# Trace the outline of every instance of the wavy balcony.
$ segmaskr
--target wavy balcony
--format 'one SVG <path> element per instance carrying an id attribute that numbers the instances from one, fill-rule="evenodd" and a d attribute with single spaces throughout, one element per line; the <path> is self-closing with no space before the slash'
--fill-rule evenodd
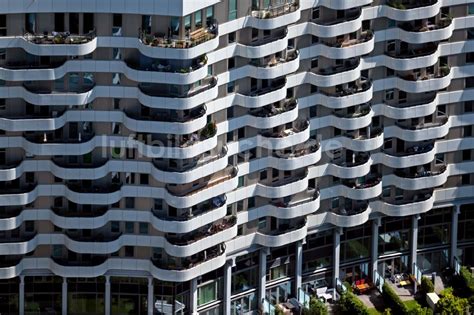
<path id="1" fill-rule="evenodd" d="M 6 136 L 0 137 L 0 144 L 5 148 L 16 148 L 20 147 L 35 155 L 83 155 L 90 152 L 94 149 L 99 147 L 114 148 L 118 146 L 121 148 L 136 148 L 140 154 L 148 157 L 161 158 L 185 159 L 195 157 L 217 146 L 217 133 L 204 135 L 199 135 L 186 137 L 175 143 L 180 145 L 174 145 L 173 142 L 169 145 L 163 146 L 164 143 L 157 139 L 154 140 L 151 136 L 143 138 L 143 136 L 139 134 L 133 137 L 96 135 L 86 141 L 84 137 L 68 140 L 61 138 L 52 138 L 54 142 L 44 142 L 45 136 L 48 141 L 47 133 L 29 135 L 30 140 L 23 137 L 12 136 L 10 137 Z"/>
<path id="2" fill-rule="evenodd" d="M 98 229 L 113 221 L 132 221 L 150 223 L 156 229 L 166 233 L 187 233 L 195 230 L 205 225 L 210 224 L 222 218 L 226 215 L 226 200 L 225 196 L 218 196 L 197 206 L 197 208 L 189 211 L 186 216 L 174 217 L 166 216 L 153 210 L 151 211 L 144 211 L 116 209 L 109 209 L 105 207 L 97 208 L 90 212 L 83 212 L 72 211 L 68 208 L 36 209 L 21 209 L 7 213 L 0 219 L 0 227 L 4 230 L 12 230 L 17 228 L 22 225 L 25 221 L 50 221 L 56 226 L 65 229 Z"/>
<path id="3" fill-rule="evenodd" d="M 393 185 L 406 190 L 419 190 L 429 188 L 437 187 L 443 185 L 447 181 L 449 174 L 446 165 L 436 166 L 433 170 L 425 170 L 422 166 L 418 171 L 412 172 L 408 170 L 395 170 L 394 174 L 389 175 L 384 177 L 384 184 Z"/>
<path id="4" fill-rule="evenodd" d="M 269 202 L 265 202 L 261 205 L 238 213 L 238 224 L 241 225 L 260 218 L 267 217 L 275 217 L 281 219 L 293 219 L 307 215 L 319 209 L 320 203 L 319 192 L 314 189 L 308 189 L 308 190 L 289 196 L 290 200 L 285 200 L 285 198 L 273 199 Z"/>
<path id="5" fill-rule="evenodd" d="M 6 115 L 0 119 L 0 129 L 11 131 L 33 131 L 42 130 L 46 131 L 59 129 L 71 122 L 111 122 L 123 124 L 127 129 L 138 132 L 159 133 L 188 134 L 195 132 L 205 127 L 207 123 L 206 109 L 205 105 L 197 107 L 182 115 L 178 115 L 174 113 L 164 113 L 143 115 L 127 111 L 107 111 L 85 110 L 75 110 L 53 111 L 48 115 L 39 115 L 41 114 L 14 116 L 10 115 Z"/>
<path id="6" fill-rule="evenodd" d="M 305 78 L 305 83 L 309 83 L 316 86 L 321 87 L 332 87 L 337 85 L 351 82 L 359 79 L 361 75 L 362 65 L 359 58 L 354 58 L 345 60 L 343 64 L 339 65 L 332 66 L 327 68 L 318 69 L 316 73 L 310 72 L 306 73 Z"/>
<path id="7" fill-rule="evenodd" d="M 335 186 L 336 196 L 342 196 L 350 199 L 357 200 L 368 200 L 377 197 L 382 194 L 382 182 L 381 177 L 375 176 L 371 176 L 363 181 L 345 180 L 343 181 L 343 185 Z M 326 195 L 323 195 L 324 200 Z"/>
<path id="8" fill-rule="evenodd" d="M 147 56 L 156 58 L 185 59 L 193 58 L 206 53 L 217 48 L 219 36 L 218 35 L 218 24 L 216 19 L 206 26 L 195 30 L 191 32 L 182 38 L 178 38 L 177 36 L 168 36 L 164 33 L 160 33 L 148 34 L 140 29 L 139 32 L 139 41 L 144 47 L 140 50 Z"/>
<path id="9" fill-rule="evenodd" d="M 110 258 L 105 258 L 93 259 L 87 262 L 75 262 L 68 260 L 53 258 L 37 257 L 25 257 L 17 264 L 0 268 L 0 279 L 8 279 L 16 277 L 26 271 L 42 269 L 51 271 L 55 275 L 63 277 L 82 277 L 89 278 L 98 277 L 106 273 L 110 270 L 119 270 L 124 272 L 137 271 L 147 272 L 155 278 L 165 281 L 187 281 L 221 267 L 225 264 L 226 259 L 225 250 L 225 245 L 221 244 L 216 248 L 207 250 L 205 254 L 201 253 L 191 260 L 187 261 L 181 265 L 163 264 L 157 261 L 142 259 Z"/>
<path id="10" fill-rule="evenodd" d="M 382 199 L 371 202 L 371 207 L 376 211 L 392 217 L 400 217 L 424 213 L 431 210 L 433 207 L 435 199 L 433 194 L 427 193 L 419 193 L 409 200 L 403 199 Z"/>
<path id="11" fill-rule="evenodd" d="M 269 247 L 278 247 L 292 243 L 306 238 L 308 225 L 306 219 L 302 219 L 289 224 L 279 225 L 275 231 L 269 232 L 257 232 L 251 236 L 255 238 L 254 242 L 262 246 Z"/>
<path id="12" fill-rule="evenodd" d="M 162 89 L 152 84 L 140 84 L 138 87 L 140 91 L 139 100 L 143 105 L 152 104 L 155 102 L 161 102 L 167 105 L 160 108 L 167 108 L 171 109 L 173 105 L 177 106 L 173 109 L 189 109 L 201 104 L 203 104 L 217 97 L 217 91 L 218 87 L 217 82 L 217 77 L 212 77 L 212 76 L 200 81 L 200 86 L 192 87 L 188 89 L 177 93 L 171 92 L 170 89 Z M 170 88 L 171 86 L 166 87 Z"/>
<path id="13" fill-rule="evenodd" d="M 352 130 L 360 129 L 368 126 L 371 124 L 374 113 L 369 105 L 363 105 L 361 106 L 356 106 L 356 109 L 350 110 L 343 110 L 333 111 L 333 115 L 328 115 L 314 118 L 310 120 L 311 128 L 312 130 L 319 129 L 331 126 L 341 129 Z"/>
<path id="14" fill-rule="evenodd" d="M 441 138 L 447 135 L 452 124 L 453 119 L 450 119 L 446 116 L 437 117 L 433 122 L 414 123 L 416 124 L 406 125 L 397 122 L 395 126 L 385 127 L 385 133 L 387 137 L 397 137 L 406 141 L 415 142 L 429 140 L 435 138 Z"/>
<path id="15" fill-rule="evenodd" d="M 372 81 L 362 77 L 354 82 L 348 83 L 346 87 L 337 87 L 337 85 L 333 91 L 321 91 L 320 94 L 315 94 L 308 97 L 306 99 L 309 103 L 316 104 L 322 104 L 326 107 L 334 109 L 340 109 L 367 103 L 372 100 L 373 90 Z"/>
<path id="16" fill-rule="evenodd" d="M 358 37 L 353 39 L 349 38 L 333 41 L 324 41 L 323 43 L 309 46 L 302 49 L 301 50 L 305 57 L 314 57 L 323 56 L 332 59 L 348 59 L 368 54 L 373 51 L 375 43 L 375 38 L 373 33 L 371 30 L 367 30 L 360 33 Z"/>
<path id="17" fill-rule="evenodd" d="M 335 37 L 346 34 L 354 32 L 361 29 L 363 16 L 361 8 L 355 8 L 350 10 L 345 11 L 345 15 L 339 18 L 327 17 L 322 17 L 315 19 L 308 23 L 309 29 L 309 33 L 315 36 L 327 38 L 330 37 Z"/>
<path id="18" fill-rule="evenodd" d="M 199 253 L 192 258 L 181 259 L 178 263 L 174 260 L 160 259 L 162 260 L 151 260 L 153 267 L 151 271 L 152 274 L 159 279 L 162 279 L 166 281 L 187 281 L 193 279 L 197 275 L 199 276 L 221 267 L 225 264 L 226 258 L 226 244 L 220 244 Z"/>
<path id="19" fill-rule="evenodd" d="M 394 102 L 390 101 L 385 101 L 381 104 L 377 104 L 372 106 L 376 114 L 391 118 L 395 120 L 408 119 L 416 117 L 422 117 L 427 116 L 433 114 L 436 110 L 438 105 L 440 105 L 440 101 L 438 93 L 434 93 L 421 101 L 409 102 L 402 103 L 398 101 Z"/>
<path id="20" fill-rule="evenodd" d="M 276 127 L 293 121 L 298 118 L 298 103 L 296 99 L 289 99 L 279 104 L 273 104 L 258 108 L 249 110 L 249 115 L 244 116 L 241 118 L 231 119 L 231 124 L 239 125 L 239 129 L 245 125 L 260 129 L 267 129 Z M 237 129 L 236 127 L 231 129 Z"/>
<path id="21" fill-rule="evenodd" d="M 383 5 L 380 11 L 385 16 L 393 20 L 402 21 L 412 21 L 414 20 L 432 17 L 436 15 L 440 12 L 441 7 L 443 3 L 442 1 L 434 0 L 415 1 L 411 0 L 409 1 L 394 0 L 390 1 L 387 1 L 385 5 Z"/>
<path id="22" fill-rule="evenodd" d="M 449 86 L 453 77 L 453 73 L 448 66 L 441 66 L 438 72 L 426 72 L 423 76 L 418 76 L 414 73 L 405 75 L 398 76 L 400 77 L 381 80 L 382 82 L 386 80 L 393 80 L 393 86 L 398 86 L 402 90 L 406 92 L 413 93 L 423 93 L 437 90 L 441 90 Z"/>
<path id="23" fill-rule="evenodd" d="M 44 34 L 34 34 L 26 33 L 22 38 L 24 42 L 18 41 L 16 42 L 20 44 L 19 46 L 29 52 L 30 54 L 39 55 L 68 56 L 76 56 L 90 54 L 97 48 L 97 41 L 96 32 L 95 30 L 87 34 L 71 34 L 68 32 L 55 32 Z"/>
<path id="24" fill-rule="evenodd" d="M 192 232 L 187 234 L 175 236 L 166 236 L 165 250 L 169 254 L 176 257 L 188 257 L 212 247 L 232 239 L 237 236 L 237 221 L 236 217 L 230 217 L 200 228 L 197 232 Z"/>
<path id="25" fill-rule="evenodd" d="M 278 150 L 293 146 L 299 143 L 303 143 L 309 139 L 310 134 L 309 121 L 297 121 L 294 126 L 288 129 L 282 129 L 276 132 L 272 130 L 268 131 L 262 131 L 257 137 L 257 145 L 265 148 L 274 150 Z"/>
<path id="26" fill-rule="evenodd" d="M 369 135 L 367 132 L 362 133 L 360 132 L 347 132 L 344 136 L 335 138 L 331 140 L 325 140 L 328 141 L 335 141 L 339 147 L 349 149 L 356 152 L 371 151 L 376 149 L 382 146 L 384 141 L 384 134 L 381 129 L 374 128 L 374 130 L 371 130 Z"/>
<path id="27" fill-rule="evenodd" d="M 234 55 L 238 55 L 247 58 L 251 59 L 260 58 L 280 52 L 288 48 L 288 29 L 285 27 L 284 29 L 274 32 L 270 36 L 251 42 L 247 44 L 238 44 L 234 47 L 229 45 L 226 49 Z"/>
<path id="28" fill-rule="evenodd" d="M 271 4 L 262 9 L 258 8 L 252 8 L 250 14 L 250 20 L 247 24 L 247 27 L 251 27 L 261 29 L 273 29 L 290 24 L 295 23 L 301 18 L 299 1 L 295 1 L 290 3 L 275 4 Z"/>
<path id="29" fill-rule="evenodd" d="M 306 171 L 305 173 L 291 176 L 272 182 L 268 184 L 262 184 L 260 183 L 256 184 L 255 193 L 256 195 L 267 198 L 281 198 L 293 194 L 304 191 L 308 189 L 308 174 Z"/>
<path id="30" fill-rule="evenodd" d="M 264 88 L 256 89 L 247 94 L 240 94 L 238 93 L 231 96 L 231 100 L 232 104 L 239 105 L 249 108 L 256 108 L 261 107 L 286 99 L 287 95 L 287 82 L 286 78 L 274 79 L 276 80 L 271 81 L 270 85 Z"/>
<path id="31" fill-rule="evenodd" d="M 353 206 L 346 207 L 342 206 L 337 208 L 334 208 L 329 211 L 318 213 L 311 215 L 308 219 L 311 227 L 315 226 L 319 226 L 325 224 L 331 224 L 335 226 L 342 227 L 352 227 L 361 225 L 368 221 L 371 210 L 367 202 L 362 202 L 364 203 L 359 203 Z"/>
<path id="32" fill-rule="evenodd" d="M 166 184 L 166 191 L 180 208 L 185 208 L 190 207 L 202 200 L 208 200 L 216 196 L 224 194 L 234 189 L 238 186 L 238 168 L 230 166 L 223 170 L 215 173 L 193 185 L 174 185 Z"/>
<path id="33" fill-rule="evenodd" d="M 383 151 L 383 153 L 376 153 L 372 155 L 373 163 L 382 163 L 387 166 L 394 168 L 403 168 L 426 164 L 434 160 L 436 153 L 437 153 L 432 142 L 427 143 L 423 143 L 412 146 L 408 148 L 401 152 L 397 152 Z"/>
<path id="34" fill-rule="evenodd" d="M 342 159 L 340 160 L 336 160 L 331 163 L 327 164 L 327 168 L 323 174 L 317 175 L 318 177 L 323 176 L 327 174 L 341 178 L 354 178 L 366 176 L 370 173 L 370 168 L 372 164 L 373 164 L 369 154 L 365 152 L 356 152 L 354 155 L 352 160 L 346 160 Z"/>
<path id="35" fill-rule="evenodd" d="M 292 170 L 306 166 L 315 164 L 320 161 L 322 152 L 319 144 L 316 140 L 311 140 L 295 145 L 291 149 L 275 150 L 272 152 L 272 156 L 268 164 L 270 168 L 270 166 L 280 170 Z"/>
<path id="36" fill-rule="evenodd" d="M 298 50 L 291 50 L 286 53 L 286 56 L 279 58 L 275 56 L 264 58 L 251 59 L 248 65 L 230 71 L 233 80 L 249 77 L 260 79 L 273 79 L 279 77 L 281 77 L 294 72 L 298 70 L 300 63 L 300 55 Z"/>

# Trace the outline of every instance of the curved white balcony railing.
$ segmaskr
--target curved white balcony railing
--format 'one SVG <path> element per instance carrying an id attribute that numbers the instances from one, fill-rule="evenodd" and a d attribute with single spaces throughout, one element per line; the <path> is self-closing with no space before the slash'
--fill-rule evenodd
<path id="1" fill-rule="evenodd" d="M 362 177 L 370 173 L 370 168 L 373 163 L 373 161 L 369 156 L 366 160 L 360 163 L 345 163 L 340 165 L 332 163 L 328 163 L 316 166 L 310 167 L 309 170 L 309 178 L 316 178 L 325 176 L 329 175 L 334 176 L 341 178 L 348 178 L 346 179 Z"/>
<path id="2" fill-rule="evenodd" d="M 183 72 L 170 72 L 154 70 L 140 70 L 129 66 L 126 62 L 117 60 L 68 60 L 59 67 L 43 68 L 28 68 L 26 65 L 24 70 L 20 67 L 13 68 L 3 67 L 0 68 L 0 79 L 11 81 L 36 81 L 55 80 L 63 77 L 68 73 L 74 72 L 109 73 L 122 73 L 128 78 L 136 82 L 143 82 L 184 85 L 185 84 L 192 84 L 207 77 L 208 71 L 205 64 L 191 71 L 187 68 L 182 68 Z"/>
<path id="3" fill-rule="evenodd" d="M 176 245 L 169 242 L 166 238 L 161 236 L 141 235 L 130 235 L 122 234 L 113 240 L 107 241 L 86 241 L 76 240 L 62 233 L 48 234 L 36 234 L 31 240 L 15 242 L 0 243 L 0 249 L 4 255 L 22 255 L 34 251 L 38 246 L 45 245 L 63 245 L 68 249 L 77 253 L 96 254 L 109 254 L 119 251 L 122 247 L 127 246 L 161 247 L 170 255 L 177 257 L 188 257 L 229 240 L 237 236 L 237 226 L 235 223 L 232 227 L 195 241 L 186 245 Z"/>
<path id="4" fill-rule="evenodd" d="M 111 122 L 123 124 L 128 129 L 132 131 L 149 133 L 180 134 L 191 134 L 205 127 L 207 123 L 207 118 L 205 110 L 194 118 L 190 116 L 188 121 L 177 122 L 167 121 L 159 121 L 160 117 L 154 117 L 158 120 L 154 120 L 152 116 L 142 117 L 148 120 L 140 120 L 141 116 L 136 119 L 129 116 L 124 111 L 76 110 L 68 110 L 58 117 L 44 118 L 16 118 L 0 117 L 0 128 L 4 130 L 13 131 L 34 131 L 43 130 L 41 131 L 55 130 L 61 128 L 70 122 Z"/>
<path id="5" fill-rule="evenodd" d="M 319 194 L 314 195 L 310 195 L 310 197 L 306 199 L 297 201 L 294 203 L 287 204 L 283 204 L 279 205 L 270 203 L 262 206 L 238 213 L 238 225 L 244 224 L 260 218 L 269 216 L 274 217 L 281 219 L 292 219 L 304 216 L 312 213 L 318 210 L 320 206 L 320 201 Z"/>
<path id="6" fill-rule="evenodd" d="M 50 185 L 44 184 L 37 185 L 29 191 L 25 192 L 11 193 L 3 192 L 0 196 L 0 205 L 4 206 L 25 205 L 32 202 L 42 196 L 62 196 L 73 202 L 80 204 L 109 205 L 114 203 L 125 197 L 158 198 L 166 199 L 168 204 L 177 208 L 189 208 L 193 206 L 204 202 L 213 198 L 213 197 L 223 195 L 235 189 L 238 185 L 238 176 L 235 175 L 209 187 L 205 187 L 191 194 L 184 196 L 177 196 L 168 192 L 166 188 L 135 185 L 124 185 L 114 191 L 102 192 L 90 192 L 86 191 L 80 192 L 72 190 L 65 185 L 59 184 Z"/>
<path id="7" fill-rule="evenodd" d="M 322 6 L 336 10 L 345 10 L 356 7 L 369 5 L 374 1 L 372 0 L 362 0 L 355 2 L 344 0 L 319 0 L 318 3 L 321 7 Z"/>
<path id="8" fill-rule="evenodd" d="M 18 215 L 13 217 L 0 219 L 0 228 L 3 230 L 12 230 L 18 228 L 26 221 L 49 221 L 60 228 L 67 229 L 95 229 L 100 228 L 112 221 L 128 221 L 149 223 L 156 229 L 165 233 L 188 233 L 208 224 L 215 222 L 223 218 L 226 214 L 227 203 L 219 207 L 191 217 L 185 220 L 161 219 L 157 217 L 150 211 L 144 211 L 117 209 L 110 209 L 103 214 L 94 217 L 62 216 L 49 209 L 29 209 L 21 211 Z"/>
<path id="9" fill-rule="evenodd" d="M 287 196 L 298 193 L 304 191 L 308 189 L 308 175 L 301 178 L 297 178 L 291 177 L 288 179 L 275 183 L 271 186 L 266 185 L 258 183 L 255 185 L 255 189 L 254 191 L 256 195 L 267 198 L 279 198 Z"/>
<path id="10" fill-rule="evenodd" d="M 322 22 L 319 22 L 314 20 L 305 24 L 297 25 L 305 28 L 306 33 L 308 33 L 314 36 L 322 37 L 326 38 L 331 37 L 335 37 L 346 34 L 354 32 L 362 28 L 362 22 L 364 18 L 364 14 L 361 13 L 351 18 L 347 18 L 346 20 Z"/>
<path id="11" fill-rule="evenodd" d="M 0 144 L 5 148 L 22 148 L 35 155 L 82 155 L 90 152 L 94 149 L 99 147 L 110 148 L 120 147 L 121 148 L 136 148 L 140 154 L 150 157 L 177 158 L 181 159 L 194 157 L 208 151 L 217 146 L 217 133 L 211 137 L 184 147 L 169 147 L 154 145 L 148 145 L 132 137 L 114 136 L 95 136 L 91 139 L 87 141 L 79 143 L 38 143 L 32 142 L 22 137 L 0 137 Z"/>
<path id="12" fill-rule="evenodd" d="M 422 102 L 417 102 L 410 104 L 399 104 L 403 106 L 398 107 L 388 104 L 384 103 L 372 105 L 372 109 L 373 109 L 376 115 L 382 115 L 389 118 L 396 120 L 408 119 L 416 117 L 422 117 L 427 116 L 434 113 L 437 107 L 440 103 L 439 98 L 439 93 L 436 93 L 435 98 Z"/>
<path id="13" fill-rule="evenodd" d="M 367 112 L 363 112 L 358 114 L 344 116 L 334 115 L 330 115 L 319 117 L 314 118 L 310 120 L 311 130 L 319 129 L 331 126 L 341 129 L 346 130 L 355 130 L 363 128 L 368 126 L 371 124 L 374 113 L 370 107 Z"/>
<path id="14" fill-rule="evenodd" d="M 351 199 L 356 200 L 368 200 L 380 196 L 382 193 L 382 181 L 379 181 L 378 183 L 369 187 L 363 187 L 357 188 L 351 187 L 344 185 L 338 185 L 322 189 L 321 190 L 321 199 L 323 200 L 332 198 L 340 196 Z"/>
<path id="15" fill-rule="evenodd" d="M 265 234 L 258 232 L 251 234 L 240 236 L 226 243 L 226 249 L 229 254 L 238 252 L 253 245 L 258 245 L 268 247 L 278 247 L 292 243 L 306 238 L 308 225 L 306 221 L 305 224 L 295 229 L 292 229 L 277 235 Z"/>
<path id="16" fill-rule="evenodd" d="M 364 137 L 352 138 L 344 136 L 334 138 L 329 140 L 324 140 L 321 145 L 324 147 L 330 143 L 333 149 L 340 148 L 345 148 L 354 151 L 358 152 L 371 151 L 381 147 L 384 141 L 384 132 L 375 132 L 370 138 Z"/>
<path id="17" fill-rule="evenodd" d="M 391 185 L 407 190 L 421 190 L 421 189 L 437 187 L 443 185 L 447 180 L 450 173 L 446 168 L 444 171 L 438 174 L 416 177 L 405 177 L 399 176 L 395 174 L 386 175 L 382 178 L 385 185 Z"/>
<path id="18" fill-rule="evenodd" d="M 39 105 L 52 106 L 57 105 L 61 106 L 70 105 L 82 106 L 91 102 L 98 98 L 108 98 L 112 96 L 119 98 L 127 98 L 138 99 L 140 103 L 148 107 L 179 110 L 191 109 L 195 107 L 206 103 L 214 99 L 218 96 L 218 84 L 215 82 L 205 87 L 202 87 L 200 92 L 188 97 L 161 97 L 148 95 L 143 92 L 137 87 L 103 86 L 94 86 L 89 91 L 82 93 L 57 93 L 43 94 L 31 92 L 22 86 L 8 87 L 0 87 L 0 97 L 5 98 L 21 98 L 29 103 Z"/>
<path id="19" fill-rule="evenodd" d="M 308 220 L 310 227 L 314 227 L 319 226 L 325 224 L 331 224 L 335 226 L 342 227 L 351 227 L 358 226 L 363 224 L 369 220 L 369 215 L 371 214 L 372 210 L 369 205 L 365 210 L 359 213 L 351 215 L 342 215 L 331 211 L 327 211 L 320 213 L 318 213 L 308 216 Z"/>
<path id="20" fill-rule="evenodd" d="M 356 39 L 354 43 L 350 41 L 344 42 L 340 46 L 334 46 L 332 47 L 323 43 L 318 44 L 307 47 L 301 49 L 301 54 L 303 59 L 307 59 L 322 56 L 333 59 L 347 59 L 368 54 L 373 51 L 375 43 L 375 36 L 371 36 L 370 39 L 357 41 Z"/>
<path id="21" fill-rule="evenodd" d="M 275 60 L 275 63 L 270 63 L 265 66 L 261 66 L 252 64 L 248 64 L 239 68 L 230 70 L 228 74 L 229 78 L 233 81 L 248 77 L 259 79 L 272 79 L 284 76 L 290 73 L 297 71 L 300 65 L 300 55 L 298 51 L 295 51 L 293 57 L 287 57 L 287 59 Z"/>
<path id="22" fill-rule="evenodd" d="M 285 4 L 270 8 L 266 8 L 263 10 L 252 10 L 248 16 L 245 21 L 244 27 L 250 27 L 260 29 L 268 29 L 266 30 L 275 29 L 290 24 L 296 23 L 301 17 L 300 5 L 296 2 L 293 4 Z"/>
<path id="23" fill-rule="evenodd" d="M 452 35 L 456 27 L 453 20 L 450 24 L 444 27 L 431 30 L 423 31 L 407 31 L 403 29 L 399 28 L 391 28 L 384 30 L 378 31 L 374 34 L 378 38 L 384 38 L 384 40 L 394 40 L 398 39 L 408 43 L 417 44 L 433 42 L 442 41 L 450 38 Z M 458 19 L 465 19 L 463 18 L 455 18 Z"/>
<path id="24" fill-rule="evenodd" d="M 392 168 L 405 168 L 429 163 L 434 160 L 437 151 L 432 148 L 432 149 L 418 153 L 406 154 L 401 155 L 397 154 L 394 155 L 382 152 L 375 153 L 371 155 L 371 157 L 376 165 L 381 163 Z"/>
<path id="25" fill-rule="evenodd" d="M 427 140 L 441 138 L 447 135 L 451 126 L 452 126 L 454 121 L 453 117 L 446 117 L 445 121 L 440 118 L 440 123 L 427 124 L 417 127 L 419 128 L 414 127 L 411 129 L 400 127 L 396 125 L 387 127 L 384 128 L 385 135 L 387 138 L 396 137 L 403 140 L 408 141 L 414 142 Z"/>
<path id="26" fill-rule="evenodd" d="M 294 129 L 290 129 L 286 131 L 283 131 L 281 136 L 277 136 L 273 137 L 260 134 L 256 137 L 257 146 L 262 147 L 268 149 L 278 150 L 293 146 L 304 142 L 308 140 L 310 136 L 310 129 L 308 125 L 304 129 L 295 131 Z"/>
<path id="27" fill-rule="evenodd" d="M 347 71 L 344 66 L 339 72 L 332 74 L 316 74 L 312 72 L 308 72 L 300 74 L 304 76 L 303 82 L 317 86 L 324 87 L 330 87 L 345 83 L 351 82 L 356 80 L 360 78 L 363 65 L 359 60 L 358 65 L 354 66 L 347 67 Z"/>
<path id="28" fill-rule="evenodd" d="M 9 267 L 0 268 L 0 279 L 8 279 L 16 277 L 28 270 L 35 270 L 42 269 L 51 271 L 55 275 L 63 277 L 75 277 L 94 278 L 105 274 L 110 270 L 120 270 L 125 272 L 134 271 L 140 271 L 149 273 L 155 278 L 165 281 L 187 281 L 221 267 L 226 263 L 226 255 L 224 253 L 198 264 L 188 269 L 180 270 L 171 270 L 161 269 L 155 266 L 151 260 L 141 259 L 110 258 L 100 265 L 83 267 L 71 265 L 67 266 L 59 264 L 50 258 L 41 258 L 25 257 L 16 265 Z"/>
<path id="29" fill-rule="evenodd" d="M 16 166 L 0 169 L 0 181 L 10 181 L 20 177 L 27 172 L 51 172 L 54 176 L 65 179 L 90 180 L 104 178 L 108 174 L 114 172 L 127 172 L 143 174 L 149 174 L 158 181 L 166 183 L 181 184 L 190 183 L 204 177 L 224 169 L 228 164 L 228 158 L 227 153 L 226 151 L 212 159 L 205 159 L 194 167 L 188 170 L 181 172 L 175 171 L 171 169 L 169 171 L 156 167 L 153 163 L 146 161 L 122 160 L 107 160 L 104 164 L 94 167 L 63 167 L 50 160 L 24 160 Z"/>

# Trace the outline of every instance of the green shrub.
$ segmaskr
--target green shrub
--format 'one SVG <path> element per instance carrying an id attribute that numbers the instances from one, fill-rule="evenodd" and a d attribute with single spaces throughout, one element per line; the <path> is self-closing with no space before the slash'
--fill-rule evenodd
<path id="1" fill-rule="evenodd" d="M 327 315 L 328 313 L 327 307 L 326 306 L 323 302 L 318 299 L 314 298 L 311 298 L 309 306 L 309 309 L 303 309 L 303 315 Z"/>
<path id="2" fill-rule="evenodd" d="M 469 305 L 468 300 L 464 298 L 456 297 L 453 293 L 453 288 L 447 288 L 441 292 L 441 296 L 440 299 L 436 305 L 437 313 L 440 313 L 442 315 L 461 315 L 465 313 Z"/>
<path id="3" fill-rule="evenodd" d="M 460 276 L 462 280 L 462 283 L 465 288 L 466 289 L 470 291 L 471 295 L 474 294 L 474 279 L 470 270 L 470 269 L 464 266 L 463 266 L 460 271 Z"/>
<path id="4" fill-rule="evenodd" d="M 421 292 L 424 296 L 428 293 L 430 293 L 434 292 L 434 285 L 430 278 L 426 277 L 422 277 L 421 282 Z"/>
<path id="5" fill-rule="evenodd" d="M 405 304 L 404 304 L 396 293 L 390 286 L 386 281 L 383 286 L 383 292 L 382 296 L 386 307 L 390 307 L 394 314 L 408 314 L 408 309 Z"/>
<path id="6" fill-rule="evenodd" d="M 357 298 L 352 292 L 347 291 L 341 295 L 341 297 L 337 303 L 339 307 L 340 313 L 340 314 L 357 315 L 369 315 L 369 313 L 368 308 L 364 305 L 362 301 Z"/>

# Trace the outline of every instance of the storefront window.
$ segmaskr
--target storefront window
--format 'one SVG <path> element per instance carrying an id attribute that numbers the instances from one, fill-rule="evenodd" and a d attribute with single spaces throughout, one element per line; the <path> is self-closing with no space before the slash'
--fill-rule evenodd
<path id="1" fill-rule="evenodd" d="M 458 219 L 458 242 L 469 241 L 474 240 L 474 211 L 471 210 L 474 206 L 473 204 L 461 205 L 461 210 Z"/>
<path id="2" fill-rule="evenodd" d="M 451 214 L 451 208 L 443 208 L 441 209 L 435 209 L 427 213 L 422 215 L 419 221 L 418 242 L 418 248 L 428 247 L 436 245 L 447 244 L 450 242 Z"/>
<path id="3" fill-rule="evenodd" d="M 19 302 L 19 278 L 0 280 L 0 306 L 1 314 L 8 315 L 14 315 L 19 314 L 18 304 Z"/>
<path id="4" fill-rule="evenodd" d="M 45 310 L 49 310 L 53 312 L 60 313 L 61 309 L 62 282 L 62 278 L 58 277 L 51 277 L 25 277 L 25 314 L 38 314 Z"/>
<path id="5" fill-rule="evenodd" d="M 411 218 L 384 218 L 380 227 L 379 228 L 379 244 L 378 249 L 379 255 L 383 255 L 398 252 L 404 251 L 409 249 L 409 238 L 411 226 Z"/>
<path id="6" fill-rule="evenodd" d="M 68 278 L 68 314 L 85 315 L 98 315 L 103 314 L 105 310 L 104 305 L 105 279 L 102 277 L 98 278 L 94 278 L 90 279 L 86 278 Z"/>
<path id="7" fill-rule="evenodd" d="M 123 278 L 111 277 L 111 308 L 112 314 L 121 315 L 135 314 L 140 315 L 146 315 L 147 311 L 148 279 L 142 278 Z"/>

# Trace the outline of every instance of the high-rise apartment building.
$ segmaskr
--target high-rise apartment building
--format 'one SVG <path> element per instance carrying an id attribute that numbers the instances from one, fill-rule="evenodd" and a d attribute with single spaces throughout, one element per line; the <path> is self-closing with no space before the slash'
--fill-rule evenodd
<path id="1" fill-rule="evenodd" d="M 474 180 L 473 176 L 474 68 L 474 0 L 1 0 L 0 13 L 0 314 L 113 314 L 256 314 L 290 298 L 311 294 L 319 287 L 334 287 L 336 283 L 412 271 L 416 267 L 427 273 L 460 263 L 474 262 Z"/>

